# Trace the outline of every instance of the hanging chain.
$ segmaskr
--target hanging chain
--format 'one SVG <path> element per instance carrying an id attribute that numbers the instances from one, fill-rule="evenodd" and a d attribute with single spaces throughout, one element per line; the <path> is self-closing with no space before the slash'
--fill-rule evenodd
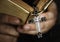
<path id="1" fill-rule="evenodd" d="M 41 28 L 41 24 L 40 26 L 41 17 L 40 19 L 39 14 L 42 14 L 48 7 L 52 2 L 54 0 L 49 0 L 44 6 L 44 7 L 40 12 L 39 9 L 36 7 L 34 7 L 34 11 L 33 14 L 35 17 L 33 19 L 36 26 L 37 34 L 38 38 L 41 38 L 42 37 Z M 44 21 L 46 21 L 46 19 L 44 17 Z"/>

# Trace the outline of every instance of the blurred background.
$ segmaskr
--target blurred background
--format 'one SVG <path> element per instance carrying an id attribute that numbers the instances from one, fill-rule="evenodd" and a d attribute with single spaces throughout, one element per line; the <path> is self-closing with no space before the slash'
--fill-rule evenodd
<path id="1" fill-rule="evenodd" d="M 57 23 L 58 24 L 60 25 L 60 0 L 53 0 L 55 1 L 57 5 L 58 11 Z"/>

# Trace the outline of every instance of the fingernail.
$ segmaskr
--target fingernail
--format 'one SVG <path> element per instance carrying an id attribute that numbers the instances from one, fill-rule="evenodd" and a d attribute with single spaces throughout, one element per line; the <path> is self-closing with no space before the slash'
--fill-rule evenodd
<path id="1" fill-rule="evenodd" d="M 26 25 L 22 28 L 24 28 L 24 30 L 30 30 L 30 26 Z"/>

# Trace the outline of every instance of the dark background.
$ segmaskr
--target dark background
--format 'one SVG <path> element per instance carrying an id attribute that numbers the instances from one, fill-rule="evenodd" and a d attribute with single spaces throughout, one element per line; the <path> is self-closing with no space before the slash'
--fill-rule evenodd
<path id="1" fill-rule="evenodd" d="M 57 24 L 59 24 L 60 26 L 60 0 L 53 0 L 56 2 L 58 10 L 58 16 L 57 21 L 58 19 Z"/>

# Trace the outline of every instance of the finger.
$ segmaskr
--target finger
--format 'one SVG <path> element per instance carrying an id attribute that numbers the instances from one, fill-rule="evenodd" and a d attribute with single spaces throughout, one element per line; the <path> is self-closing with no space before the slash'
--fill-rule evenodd
<path id="1" fill-rule="evenodd" d="M 54 16 L 56 15 L 51 12 L 47 12 L 39 15 L 41 19 L 41 17 L 46 17 L 47 20 L 52 19 L 57 17 Z"/>
<path id="2" fill-rule="evenodd" d="M 47 15 L 48 13 L 44 13 L 40 15 L 41 19 L 42 17 L 46 17 L 48 19 L 45 21 L 40 23 L 41 27 L 41 32 L 44 33 L 48 31 L 53 25 L 50 23 L 54 23 L 55 19 L 54 21 L 54 17 L 52 20 L 49 16 L 50 15 Z M 34 23 L 33 25 L 32 23 L 30 24 L 27 23 L 26 26 L 25 24 L 22 30 L 23 33 L 32 34 L 37 34 L 36 28 Z M 50 14 L 51 16 L 51 13 L 48 14 Z M 52 17 L 53 17 L 54 16 L 52 16 Z M 50 27 L 50 28 L 49 29 L 49 27 Z"/>
<path id="3" fill-rule="evenodd" d="M 13 16 L 7 15 L 2 15 L 5 17 L 0 18 L 3 20 L 0 20 L 0 24 L 1 22 L 4 23 L 8 23 L 16 25 L 20 25 L 20 20 L 17 18 Z"/>
<path id="4" fill-rule="evenodd" d="M 36 29 L 35 24 L 26 24 L 22 30 L 20 27 L 18 31 L 21 33 L 33 34 L 31 35 L 35 34 L 33 35 L 37 34 L 37 30 Z M 44 22 L 42 22 L 41 25 L 41 30 L 44 29 Z M 28 28 L 30 29 L 27 29 Z"/>

